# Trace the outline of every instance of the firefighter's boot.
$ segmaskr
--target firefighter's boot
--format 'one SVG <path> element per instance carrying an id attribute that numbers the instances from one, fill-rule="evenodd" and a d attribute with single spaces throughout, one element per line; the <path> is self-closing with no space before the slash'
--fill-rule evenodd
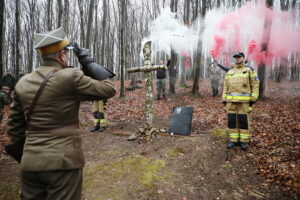
<path id="1" fill-rule="evenodd" d="M 100 121 L 98 112 L 94 112 L 94 126 L 92 127 L 90 131 L 93 132 L 98 131 L 100 126 Z"/>
<path id="2" fill-rule="evenodd" d="M 237 142 L 231 142 L 227 144 L 227 149 L 231 149 L 236 146 L 239 146 L 239 143 Z"/>
<path id="3" fill-rule="evenodd" d="M 99 126 L 98 131 L 103 132 L 105 129 L 106 128 L 100 125 Z"/>
<path id="4" fill-rule="evenodd" d="M 158 93 L 156 100 L 160 100 L 160 95 Z"/>
<path id="5" fill-rule="evenodd" d="M 100 127 L 100 126 L 99 122 L 98 124 L 94 125 L 91 129 L 90 131 L 93 132 L 98 131 Z"/>
<path id="6" fill-rule="evenodd" d="M 248 149 L 248 143 L 242 142 L 241 143 L 241 149 L 245 151 Z"/>

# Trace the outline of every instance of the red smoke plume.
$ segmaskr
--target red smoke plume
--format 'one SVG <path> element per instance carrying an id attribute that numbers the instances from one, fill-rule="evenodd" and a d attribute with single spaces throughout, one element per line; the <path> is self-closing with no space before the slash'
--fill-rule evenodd
<path id="1" fill-rule="evenodd" d="M 229 50 L 240 51 L 247 53 L 248 59 L 256 62 L 257 64 L 263 62 L 267 64 L 271 64 L 274 58 L 286 57 L 293 52 L 300 52 L 300 29 L 295 24 L 291 26 L 291 19 L 294 18 L 290 12 L 286 11 L 271 10 L 265 6 L 265 1 L 258 1 L 258 3 L 248 3 L 237 11 L 229 13 L 220 20 L 217 25 L 215 30 L 213 49 L 210 51 L 213 58 L 226 58 L 225 53 L 234 53 Z M 268 43 L 267 52 L 262 50 L 262 43 Z"/>

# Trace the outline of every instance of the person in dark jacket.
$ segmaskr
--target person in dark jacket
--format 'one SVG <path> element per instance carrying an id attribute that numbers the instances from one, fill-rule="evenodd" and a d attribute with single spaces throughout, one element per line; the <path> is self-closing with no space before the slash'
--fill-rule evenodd
<path id="1" fill-rule="evenodd" d="M 12 101 L 9 95 L 10 88 L 6 87 L 8 86 L 3 86 L 1 91 L 0 92 L 0 123 L 2 122 L 3 116 L 2 111 L 5 105 L 9 105 Z"/>
<path id="2" fill-rule="evenodd" d="M 234 68 L 235 64 L 233 63 L 231 63 L 230 67 L 226 67 L 218 63 L 216 59 L 213 59 L 214 63 L 217 64 L 218 68 L 219 66 L 223 71 L 228 72 L 229 70 Z M 251 69 L 249 70 L 254 71 L 254 68 L 250 66 L 248 67 L 247 65 L 245 66 Z M 247 60 L 243 63 L 247 64 L 248 62 Z"/>
<path id="3" fill-rule="evenodd" d="M 160 98 L 160 94 L 161 92 L 164 99 L 166 98 L 166 92 L 165 88 L 166 80 L 166 70 L 168 69 L 163 69 L 161 70 L 156 71 L 156 75 L 157 81 L 156 80 L 157 90 L 157 96 L 156 100 L 159 100 Z M 167 64 L 167 68 L 169 66 L 171 61 L 169 60 L 168 60 Z M 160 61 L 160 65 L 163 65 L 163 61 Z"/>
<path id="4" fill-rule="evenodd" d="M 25 73 L 24 74 L 24 70 L 19 70 L 18 74 L 15 76 L 16 83 L 23 77 Z"/>
<path id="5" fill-rule="evenodd" d="M 13 75 L 12 76 L 12 72 L 11 70 L 7 70 L 6 74 L 4 75 L 2 80 L 3 86 L 6 86 L 10 88 L 10 91 L 14 90 L 14 89 L 16 82 L 16 81 Z"/>

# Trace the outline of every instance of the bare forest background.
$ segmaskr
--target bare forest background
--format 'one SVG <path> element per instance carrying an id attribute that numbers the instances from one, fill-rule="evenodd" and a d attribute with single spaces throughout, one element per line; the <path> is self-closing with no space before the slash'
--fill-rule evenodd
<path id="1" fill-rule="evenodd" d="M 235 10 L 252 0 L 139 0 L 76 0 L 72 1 L 66 0 L 0 0 L 0 36 L 1 40 L 0 51 L 0 76 L 2 77 L 6 70 L 10 69 L 16 74 L 21 68 L 28 74 L 40 65 L 39 57 L 33 46 L 34 33 L 47 31 L 62 27 L 73 42 L 77 42 L 83 47 L 90 49 L 95 59 L 99 64 L 103 65 L 117 74 L 116 79 L 121 81 L 120 96 L 124 96 L 124 81 L 132 76 L 126 73 L 126 69 L 142 65 L 141 43 L 143 39 L 149 35 L 149 24 L 156 18 L 164 8 L 169 7 L 179 21 L 188 27 L 201 24 L 198 38 L 205 28 L 202 22 L 207 12 L 212 9 L 219 8 L 225 10 Z M 180 84 L 185 85 L 185 80 L 193 80 L 192 93 L 199 93 L 199 80 L 206 77 L 206 67 L 209 61 L 204 55 L 202 49 L 202 40 L 199 39 L 196 50 L 191 55 L 190 68 L 186 70 L 181 61 L 182 55 L 178 55 L 175 51 L 167 52 L 155 52 L 152 57 L 153 63 L 158 63 L 160 59 L 165 61 L 170 55 L 172 59 L 169 75 L 171 81 L 172 77 L 176 76 L 175 69 L 179 69 Z M 284 79 L 291 81 L 300 79 L 300 53 L 291 52 L 289 56 L 273 61 L 273 66 L 266 68 L 263 63 L 257 67 L 262 84 L 261 98 L 264 96 L 265 79 L 272 79 L 279 82 Z M 266 0 L 267 7 L 289 11 L 294 13 L 295 19 L 291 26 L 299 25 L 300 4 L 298 0 Z M 170 81 L 170 93 L 175 93 L 174 82 Z M 74 65 L 79 66 L 74 58 Z M 140 79 L 143 76 L 141 72 Z"/>

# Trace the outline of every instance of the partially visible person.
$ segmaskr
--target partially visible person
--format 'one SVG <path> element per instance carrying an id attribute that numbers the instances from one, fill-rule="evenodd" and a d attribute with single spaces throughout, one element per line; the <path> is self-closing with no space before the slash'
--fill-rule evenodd
<path id="1" fill-rule="evenodd" d="M 208 68 L 208 73 L 209 77 L 212 90 L 212 96 L 214 97 L 218 95 L 219 88 L 219 84 L 222 74 L 221 70 L 217 67 L 215 63 L 211 63 Z"/>
<path id="2" fill-rule="evenodd" d="M 221 68 L 223 71 L 228 72 L 229 70 L 234 68 L 235 64 L 236 63 L 232 63 L 231 62 L 230 67 L 226 67 L 223 65 L 219 64 L 217 60 L 215 59 L 213 59 L 214 63 L 218 65 L 217 66 Z M 244 62 L 246 67 L 248 67 L 252 70 L 250 71 L 255 71 L 253 67 L 247 65 L 248 61 L 246 59 Z M 243 55 L 245 56 L 244 53 Z"/>
<path id="3" fill-rule="evenodd" d="M 5 86 L 9 87 L 11 92 L 12 90 L 13 92 L 16 82 L 16 81 L 13 75 L 12 74 L 12 70 L 8 69 L 10 70 L 7 70 L 7 71 L 3 77 L 2 81 L 2 85 Z"/>
<path id="4" fill-rule="evenodd" d="M 6 86 L 3 86 L 1 91 L 0 92 L 0 123 L 1 123 L 3 118 L 3 114 L 2 111 L 5 105 L 9 105 L 12 101 L 9 95 L 10 90 L 11 89 Z"/>
<path id="5" fill-rule="evenodd" d="M 236 61 L 233 69 L 229 70 L 225 77 L 224 83 L 224 87 L 222 99 L 227 111 L 228 115 L 228 124 L 230 140 L 231 141 L 227 146 L 228 150 L 236 146 L 240 146 L 242 150 L 248 150 L 248 144 L 250 141 L 250 131 L 249 133 L 250 125 L 248 122 L 249 118 L 248 116 L 249 108 L 255 103 L 258 98 L 259 94 L 259 80 L 257 74 L 248 67 L 245 66 L 245 57 L 241 51 L 233 55 Z"/>
<path id="6" fill-rule="evenodd" d="M 11 110 L 8 122 L 8 129 L 7 133 L 11 137 L 13 144 L 25 139 L 23 154 L 21 158 L 21 199 L 24 200 L 81 200 L 84 160 L 82 145 L 81 132 L 79 128 L 79 109 L 81 101 L 94 100 L 104 100 L 110 98 L 115 95 L 116 91 L 115 87 L 112 81 L 107 79 L 115 75 L 93 61 L 89 51 L 79 47 L 76 43 L 74 46 L 74 51 L 82 67 L 82 71 L 77 68 L 68 68 L 69 53 L 71 46 L 62 28 L 55 30 L 43 33 L 36 34 L 34 44 L 35 48 L 39 51 L 42 61 L 41 66 L 31 73 L 26 75 L 20 79 L 15 88 Z"/>
<path id="7" fill-rule="evenodd" d="M 157 91 L 157 96 L 156 100 L 159 100 L 161 96 L 160 96 L 162 93 L 162 96 L 165 100 L 166 96 L 166 80 L 167 68 L 159 70 L 156 71 L 156 77 L 157 81 L 156 79 Z M 169 67 L 169 66 L 171 62 L 171 60 L 169 59 L 166 66 Z M 158 64 L 162 65 L 164 64 L 163 61 L 159 61 L 161 62 Z"/>
<path id="8" fill-rule="evenodd" d="M 24 70 L 20 69 L 22 70 L 19 70 L 18 75 L 17 73 L 15 77 L 16 83 L 25 75 Z"/>
<path id="9" fill-rule="evenodd" d="M 221 69 L 226 72 L 227 72 L 231 69 L 234 68 L 234 63 L 232 63 L 231 62 L 230 67 L 226 67 L 222 65 L 219 63 L 218 62 L 214 57 L 213 59 L 213 63 L 215 64 Z"/>
<path id="10" fill-rule="evenodd" d="M 91 132 L 93 132 L 100 131 L 100 132 L 104 131 L 106 126 L 107 126 L 106 106 L 106 104 L 107 100 L 103 100 L 99 101 L 94 101 L 93 104 L 93 109 L 94 125 L 91 130 Z"/>

